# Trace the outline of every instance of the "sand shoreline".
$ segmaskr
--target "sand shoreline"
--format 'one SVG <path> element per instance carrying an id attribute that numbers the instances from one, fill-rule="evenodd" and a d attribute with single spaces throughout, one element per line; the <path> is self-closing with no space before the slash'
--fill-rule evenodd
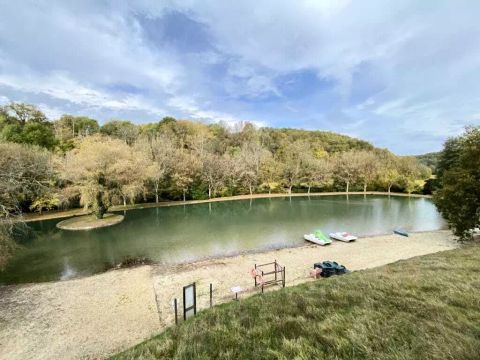
<path id="1" fill-rule="evenodd" d="M 239 286 L 245 289 L 240 298 L 258 293 L 248 272 L 254 264 L 276 260 L 286 266 L 286 285 L 290 286 L 313 280 L 307 275 L 314 261 L 334 260 L 345 265 L 351 270 L 362 270 L 413 257 L 456 248 L 457 244 L 450 231 L 441 230 L 432 232 L 414 233 L 408 238 L 392 235 L 386 235 L 362 238 L 353 243 L 336 242 L 326 247 L 311 245 L 243 254 L 174 265 L 148 265 L 135 268 L 115 270 L 87 277 L 57 282 L 6 286 L 0 287 L 0 358 L 19 359 L 40 359 L 61 358 L 68 359 L 103 358 L 128 348 L 158 333 L 175 322 L 171 302 L 174 297 L 181 303 L 182 286 L 196 281 L 198 309 L 202 310 L 209 306 L 209 283 L 214 285 L 214 305 L 228 301 L 234 297 L 229 288 Z"/>
<path id="2" fill-rule="evenodd" d="M 380 192 L 372 191 L 366 192 L 351 192 L 347 193 L 343 192 L 302 193 L 282 193 L 243 195 L 239 195 L 227 197 L 223 197 L 201 200 L 173 201 L 167 201 L 156 203 L 142 203 L 124 206 L 122 205 L 109 207 L 109 211 L 123 211 L 139 209 L 188 205 L 241 200 L 273 198 L 292 197 L 310 197 L 332 196 L 341 195 L 345 196 L 364 195 L 397 196 L 395 197 L 431 198 L 431 195 Z M 29 222 L 65 218 L 90 214 L 91 211 L 80 208 L 75 209 L 49 211 L 41 213 L 32 213 L 24 214 L 22 221 Z"/>

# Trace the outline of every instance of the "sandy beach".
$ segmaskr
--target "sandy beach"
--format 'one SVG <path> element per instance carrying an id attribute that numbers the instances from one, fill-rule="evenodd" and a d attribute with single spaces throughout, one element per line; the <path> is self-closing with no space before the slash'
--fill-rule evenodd
<path id="1" fill-rule="evenodd" d="M 129 269 L 115 270 L 89 277 L 59 282 L 5 286 L 0 288 L 0 359 L 100 359 L 126 349 L 158 333 L 175 322 L 171 302 L 174 297 L 181 303 L 182 287 L 195 281 L 197 285 L 197 302 L 199 311 L 209 306 L 209 283 L 214 285 L 214 305 L 231 300 L 234 296 L 229 289 L 236 285 L 244 289 L 240 299 L 258 292 L 249 273 L 254 264 L 270 262 L 275 259 L 281 264 L 286 266 L 286 285 L 290 286 L 313 280 L 309 275 L 309 270 L 316 261 L 333 260 L 345 265 L 349 270 L 356 271 L 379 266 L 400 260 L 454 248 L 458 246 L 450 231 L 437 231 L 411 234 L 409 238 L 393 235 L 362 238 L 353 243 L 334 242 L 331 246 L 323 247 L 312 245 L 203 261 L 166 267 L 158 265 L 143 266 Z M 273 286 L 268 291 L 278 290 L 279 286 Z"/>

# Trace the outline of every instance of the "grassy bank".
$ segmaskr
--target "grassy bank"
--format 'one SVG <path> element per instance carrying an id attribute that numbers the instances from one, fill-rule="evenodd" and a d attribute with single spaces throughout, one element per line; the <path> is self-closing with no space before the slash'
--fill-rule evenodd
<path id="1" fill-rule="evenodd" d="M 311 359 L 315 358 L 340 359 L 478 359 L 480 346 L 480 251 L 480 245 L 472 245 L 459 249 L 416 258 L 373 269 L 309 283 L 222 305 L 200 313 L 194 318 L 113 358 L 116 359 L 153 359 L 157 358 L 196 359 Z"/>

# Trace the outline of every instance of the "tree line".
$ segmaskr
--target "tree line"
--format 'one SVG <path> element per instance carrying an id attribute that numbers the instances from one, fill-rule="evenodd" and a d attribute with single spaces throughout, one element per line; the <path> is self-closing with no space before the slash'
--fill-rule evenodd
<path id="1" fill-rule="evenodd" d="M 387 150 L 375 148 L 368 142 L 329 132 L 289 129 L 257 128 L 250 123 L 238 124 L 234 129 L 224 124 L 209 124 L 166 117 L 156 123 L 136 125 L 128 121 L 112 120 L 100 126 L 96 120 L 81 116 L 64 115 L 58 120 L 48 121 L 45 115 L 33 105 L 13 103 L 0 108 L 0 138 L 3 143 L 0 149 L 3 158 L 14 157 L 16 162 L 3 165 L 9 169 L 6 178 L 30 178 L 36 186 L 24 188 L 21 184 L 13 190 L 5 188 L 5 196 L 15 198 L 17 210 L 36 211 L 83 206 L 93 209 L 100 218 L 110 205 L 153 201 L 198 199 L 256 193 L 289 193 L 293 192 L 370 190 L 401 191 L 409 193 L 422 191 L 423 180 L 430 178 L 431 170 L 412 157 L 398 157 Z M 23 173 L 28 169 L 32 173 L 27 177 Z"/>

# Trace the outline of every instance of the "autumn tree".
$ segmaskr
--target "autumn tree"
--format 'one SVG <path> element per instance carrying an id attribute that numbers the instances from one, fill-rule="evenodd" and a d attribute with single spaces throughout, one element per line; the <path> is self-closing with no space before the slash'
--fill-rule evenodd
<path id="1" fill-rule="evenodd" d="M 102 218 L 115 195 L 121 192 L 122 196 L 126 194 L 132 195 L 131 191 L 135 188 L 138 182 L 141 165 L 136 164 L 135 154 L 129 146 L 122 140 L 97 135 L 82 139 L 76 148 L 67 153 L 62 164 L 62 175 L 65 180 L 70 182 L 70 186 L 76 188 L 81 196 L 81 202 L 87 208 L 91 207 L 98 218 Z"/>
<path id="2" fill-rule="evenodd" d="M 307 162 L 310 155 L 310 147 L 308 143 L 301 140 L 296 141 L 296 142 L 289 144 L 283 149 L 282 154 L 282 158 L 283 162 L 282 171 L 283 172 L 282 176 L 289 193 L 291 193 L 293 186 L 301 181 L 304 175 L 304 170 Z"/>
<path id="3" fill-rule="evenodd" d="M 379 154 L 379 165 L 378 182 L 387 188 L 389 194 L 391 193 L 391 189 L 394 184 L 399 181 L 400 176 L 399 165 L 399 161 L 397 157 L 388 151 L 384 151 Z"/>
<path id="4" fill-rule="evenodd" d="M 278 162 L 268 151 L 266 156 L 263 160 L 260 167 L 259 172 L 259 180 L 263 187 L 267 188 L 269 194 L 278 187 L 281 182 L 281 178 L 283 171 L 282 167 L 282 163 Z"/>
<path id="5" fill-rule="evenodd" d="M 186 195 L 190 187 L 200 172 L 201 163 L 195 154 L 188 152 L 183 151 L 180 149 L 175 149 L 173 158 L 174 162 L 173 161 L 172 171 L 171 175 L 173 184 L 182 191 L 183 201 L 186 201 Z"/>
<path id="6" fill-rule="evenodd" d="M 262 164 L 269 155 L 268 151 L 261 146 L 259 142 L 253 141 L 242 144 L 243 145 L 238 153 L 236 153 L 234 160 L 237 164 L 238 170 L 237 172 L 240 183 L 248 189 L 251 196 L 255 187 L 258 186 L 260 175 L 260 168 Z"/>
<path id="7" fill-rule="evenodd" d="M 172 170 L 174 162 L 174 154 L 175 148 L 171 139 L 165 135 L 161 134 L 156 137 L 143 137 L 136 145 L 137 148 L 149 162 L 145 169 L 146 176 L 153 186 L 156 204 L 159 202 L 159 191 L 162 183 Z"/>
<path id="8" fill-rule="evenodd" d="M 205 153 L 201 159 L 201 178 L 206 184 L 208 188 L 208 197 L 209 199 L 216 195 L 219 189 L 224 186 L 227 174 L 228 174 L 229 166 L 228 160 L 220 156 L 209 153 Z"/>
<path id="9" fill-rule="evenodd" d="M 333 171 L 333 164 L 331 160 L 327 157 L 323 157 L 317 158 L 313 156 L 306 161 L 305 167 L 304 178 L 308 190 L 307 191 L 309 195 L 312 186 L 324 186 L 328 184 L 332 179 Z"/>
<path id="10" fill-rule="evenodd" d="M 355 151 L 350 151 L 346 152 L 340 153 L 334 157 L 335 167 L 334 177 L 340 182 L 345 184 L 345 192 L 348 193 L 351 185 L 358 181 L 359 177 L 359 172 L 358 172 L 360 164 L 359 157 Z"/>
<path id="11" fill-rule="evenodd" d="M 358 173 L 358 181 L 362 184 L 363 188 L 363 192 L 366 193 L 368 186 L 376 180 L 378 176 L 379 167 L 380 165 L 378 156 L 374 152 L 370 151 L 363 150 L 356 153 L 354 162 L 355 160 L 358 165 L 357 171 Z"/>
<path id="12" fill-rule="evenodd" d="M 0 270 L 2 269 L 15 250 L 15 244 L 11 238 L 14 222 L 19 222 L 24 204 L 29 204 L 43 197 L 49 196 L 51 189 L 53 177 L 53 172 L 50 160 L 51 156 L 46 150 L 39 147 L 10 143 L 0 143 Z"/>

